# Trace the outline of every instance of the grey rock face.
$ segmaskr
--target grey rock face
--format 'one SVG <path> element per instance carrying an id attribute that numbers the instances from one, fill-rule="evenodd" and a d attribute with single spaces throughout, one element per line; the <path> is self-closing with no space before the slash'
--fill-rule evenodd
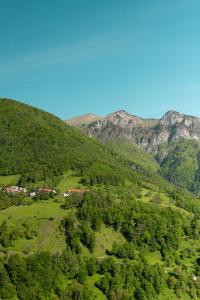
<path id="1" fill-rule="evenodd" d="M 170 111 L 165 114 L 160 120 L 152 119 L 143 119 L 133 115 L 128 114 L 126 111 L 122 110 L 111 114 L 101 119 L 91 123 L 86 127 L 84 129 L 87 134 L 91 137 L 94 137 L 101 140 L 107 140 L 111 138 L 117 138 L 128 139 L 147 151 L 151 151 L 159 145 L 167 142 L 179 140 L 180 138 L 200 140 L 200 119 L 196 117 L 181 114 L 175 111 Z"/>

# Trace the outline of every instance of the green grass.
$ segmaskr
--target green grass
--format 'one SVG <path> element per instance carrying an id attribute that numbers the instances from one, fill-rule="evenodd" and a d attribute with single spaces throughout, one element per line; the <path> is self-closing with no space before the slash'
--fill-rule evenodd
<path id="1" fill-rule="evenodd" d="M 34 204 L 28 205 L 12 206 L 4 210 L 0 211 L 0 223 L 1 223 L 6 219 L 9 225 L 13 226 L 14 225 L 18 224 L 19 221 L 22 221 L 28 218 L 33 218 L 33 217 L 37 219 L 53 217 L 59 219 L 63 218 L 66 214 L 66 210 L 64 210 L 60 207 L 60 203 L 58 203 L 53 200 L 42 200 L 44 201 L 39 201 L 32 203 Z"/>
<path id="2" fill-rule="evenodd" d="M 37 224 L 38 236 L 32 239 L 28 240 L 26 238 L 20 239 L 15 242 L 13 247 L 7 248 L 11 251 L 13 250 L 21 252 L 30 253 L 34 253 L 40 251 L 49 251 L 52 253 L 61 253 L 64 249 L 66 245 L 64 235 L 60 233 L 59 228 L 58 230 L 59 224 L 59 222 L 55 221 L 45 220 L 42 222 L 38 222 Z"/>
<path id="3" fill-rule="evenodd" d="M 171 208 L 180 212 L 187 215 L 189 218 L 191 215 L 191 213 L 182 208 L 175 206 L 175 205 L 165 193 L 162 193 L 151 191 L 145 188 L 142 189 L 141 197 L 137 199 L 145 203 L 149 203 L 151 202 L 154 204 L 164 208 L 171 207 Z M 157 197 L 158 201 L 156 201 L 156 199 Z"/>
<path id="4" fill-rule="evenodd" d="M 0 186 L 5 185 L 16 185 L 18 182 L 21 176 L 19 173 L 18 175 L 2 176 L 0 176 Z"/>
<path id="5" fill-rule="evenodd" d="M 70 171 L 65 172 L 56 188 L 60 193 L 64 193 L 67 189 L 74 188 L 81 188 L 82 186 L 79 182 L 81 178 L 76 176 L 75 175 L 73 171 L 69 170 Z"/>
<path id="6" fill-rule="evenodd" d="M 170 204 L 171 206 L 170 199 L 165 193 L 163 193 L 155 192 L 150 190 L 146 188 L 143 188 L 142 191 L 142 198 L 140 198 L 144 201 L 142 202 L 146 202 L 148 203 L 152 201 L 152 203 L 155 198 L 156 200 L 156 196 L 159 196 L 159 200 L 161 201 L 157 202 L 161 205 L 168 205 Z"/>
<path id="7" fill-rule="evenodd" d="M 148 264 L 153 265 L 157 263 L 161 263 L 160 264 L 162 263 L 162 259 L 161 255 L 159 251 L 155 251 L 155 252 L 148 253 L 146 256 L 146 257 Z"/>
<path id="8" fill-rule="evenodd" d="M 98 257 L 104 257 L 106 254 L 106 250 L 107 250 L 111 251 L 112 247 L 112 246 L 115 241 L 119 243 L 122 242 L 122 244 L 125 240 L 122 235 L 121 233 L 115 231 L 111 228 L 110 227 L 102 226 L 99 232 L 96 232 L 95 241 L 95 249 L 94 254 Z"/>
<path id="9" fill-rule="evenodd" d="M 131 143 L 126 140 L 116 140 L 112 139 L 114 140 L 110 140 L 107 142 L 107 146 L 113 151 L 124 157 L 126 159 L 130 161 L 136 165 L 141 167 L 142 168 L 157 172 L 159 168 L 159 166 L 152 156 L 138 147 L 132 143 Z"/>
<path id="10" fill-rule="evenodd" d="M 10 299 L 11 300 L 16 300 L 20 299 L 16 296 Z"/>
<path id="11" fill-rule="evenodd" d="M 0 212 L 0 224 L 5 220 L 7 221 L 8 225 L 12 228 L 19 226 L 24 222 L 28 220 L 30 226 L 35 228 L 38 235 L 32 239 L 21 238 L 17 240 L 13 243 L 13 246 L 8 248 L 9 251 L 26 252 L 30 253 L 39 251 L 43 250 L 47 250 L 51 252 L 51 253 L 60 252 L 64 249 L 65 245 L 65 241 L 64 234 L 60 234 L 59 225 L 61 221 L 67 214 L 72 213 L 72 210 L 65 210 L 60 207 L 60 203 L 57 203 L 52 200 L 48 200 L 46 201 L 42 201 L 36 202 L 31 205 L 21 206 L 13 206 L 1 211 Z"/>

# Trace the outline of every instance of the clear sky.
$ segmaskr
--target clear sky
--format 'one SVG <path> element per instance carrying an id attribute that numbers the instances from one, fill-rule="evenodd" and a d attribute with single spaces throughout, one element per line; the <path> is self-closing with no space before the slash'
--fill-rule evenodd
<path id="1" fill-rule="evenodd" d="M 144 117 L 160 117 L 165 111 L 173 109 L 181 112 L 200 116 L 200 0 L 46 0 L 0 0 L 0 97 L 14 98 L 49 111 L 64 119 L 89 112 L 104 115 L 117 110 L 124 109 L 131 113 Z"/>

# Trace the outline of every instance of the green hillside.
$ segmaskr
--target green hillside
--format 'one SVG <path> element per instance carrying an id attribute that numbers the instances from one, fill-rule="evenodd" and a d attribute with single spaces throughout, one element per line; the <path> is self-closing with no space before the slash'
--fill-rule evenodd
<path id="1" fill-rule="evenodd" d="M 115 156 L 117 155 L 118 159 L 127 161 L 131 168 L 135 172 L 141 176 L 140 184 L 144 187 L 147 186 L 152 188 L 150 189 L 168 191 L 173 189 L 172 185 L 166 179 L 159 174 L 160 170 L 160 165 L 158 164 L 153 156 L 141 149 L 136 145 L 126 140 L 118 139 L 112 139 L 107 141 L 105 145 L 113 154 Z"/>
<path id="2" fill-rule="evenodd" d="M 199 253 L 200 249 L 199 228 L 199 219 L 200 205 L 199 201 L 181 193 L 175 192 L 171 194 L 159 193 L 143 188 L 117 187 L 108 186 L 103 188 L 91 188 L 90 192 L 77 198 L 76 194 L 64 200 L 57 196 L 53 199 L 36 201 L 28 204 L 13 206 L 0 211 L 0 295 L 2 299 L 20 299 L 24 300 L 35 299 L 55 300 L 64 299 L 106 299 L 142 299 L 158 300 L 165 299 L 200 299 L 200 285 L 199 280 L 195 281 L 192 277 L 199 278 Z M 73 203 L 74 209 L 70 208 Z"/>
<path id="3" fill-rule="evenodd" d="M 132 167 L 136 170 L 145 175 L 149 177 L 152 177 L 154 181 L 160 182 L 160 186 L 162 181 L 158 174 L 165 178 L 170 182 L 177 186 L 187 190 L 198 194 L 200 191 L 199 178 L 200 180 L 200 151 L 199 142 L 194 140 L 190 140 L 182 139 L 179 141 L 172 142 L 159 145 L 157 150 L 151 155 L 139 148 L 135 145 L 127 140 L 112 139 L 106 142 L 106 146 L 113 152 L 124 157 L 124 158 L 133 163 Z"/>
<path id="4" fill-rule="evenodd" d="M 102 145 L 86 136 L 76 129 L 72 128 L 57 118 L 45 112 L 11 100 L 1 99 L 0 104 L 0 135 L 1 139 L 0 160 L 0 185 L 2 189 L 0 193 L 0 299 L 21 300 L 135 300 L 200 299 L 200 202 L 198 198 L 170 184 L 158 175 L 158 165 L 152 157 L 133 146 L 122 141 L 111 141 L 106 145 Z M 41 194 L 33 199 L 26 193 L 12 195 L 5 193 L 3 186 L 18 183 L 28 188 L 43 186 L 48 183 L 58 190 L 56 195 Z M 84 192 L 77 191 L 64 198 L 63 192 L 71 188 L 88 189 Z M 190 157 L 196 152 L 188 146 Z M 183 170 L 182 177 L 188 179 Z"/>
<path id="5" fill-rule="evenodd" d="M 51 185 L 66 171 L 71 169 L 76 171 L 77 174 L 81 176 L 86 183 L 94 182 L 94 183 L 110 181 L 116 182 L 123 181 L 124 172 L 128 178 L 128 168 L 124 168 L 123 164 L 118 162 L 106 148 L 95 141 L 89 138 L 77 130 L 69 126 L 56 117 L 43 111 L 15 101 L 6 99 L 0 99 L 0 140 L 1 144 L 0 153 L 0 175 L 10 175 L 21 174 L 21 184 L 42 181 L 46 181 Z"/>
<path id="6" fill-rule="evenodd" d="M 124 157 L 128 160 L 132 162 L 136 169 L 147 170 L 145 171 L 149 170 L 152 172 L 157 172 L 159 168 L 159 165 L 152 156 L 132 143 L 126 140 L 112 139 L 107 142 L 106 141 L 106 146 L 114 152 L 115 152 Z"/>
<path id="7" fill-rule="evenodd" d="M 163 144 L 159 146 L 158 151 L 156 158 L 160 163 L 161 167 L 160 174 L 176 185 L 189 190 L 190 191 L 197 193 L 200 191 L 199 181 L 200 175 L 200 153 L 199 142 L 192 140 L 187 140 L 183 139 L 177 142 L 172 142 L 168 144 Z"/>

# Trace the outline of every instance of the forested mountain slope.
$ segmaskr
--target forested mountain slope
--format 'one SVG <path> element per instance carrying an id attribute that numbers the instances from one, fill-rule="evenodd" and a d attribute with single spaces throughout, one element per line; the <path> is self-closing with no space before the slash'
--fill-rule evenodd
<path id="1" fill-rule="evenodd" d="M 71 169 L 75 170 L 79 175 L 83 176 L 85 181 L 97 181 L 112 180 L 118 182 L 123 177 L 123 173 L 127 173 L 128 178 L 130 174 L 128 168 L 124 168 L 124 164 L 116 160 L 111 153 L 103 146 L 94 140 L 90 139 L 79 131 L 67 125 L 62 121 L 56 117 L 39 109 L 11 100 L 1 98 L 0 103 L 0 175 L 4 175 L 21 174 L 21 183 L 34 182 L 42 180 L 53 180 L 62 175 L 64 171 Z M 97 168 L 98 170 L 98 179 L 97 176 Z"/>

